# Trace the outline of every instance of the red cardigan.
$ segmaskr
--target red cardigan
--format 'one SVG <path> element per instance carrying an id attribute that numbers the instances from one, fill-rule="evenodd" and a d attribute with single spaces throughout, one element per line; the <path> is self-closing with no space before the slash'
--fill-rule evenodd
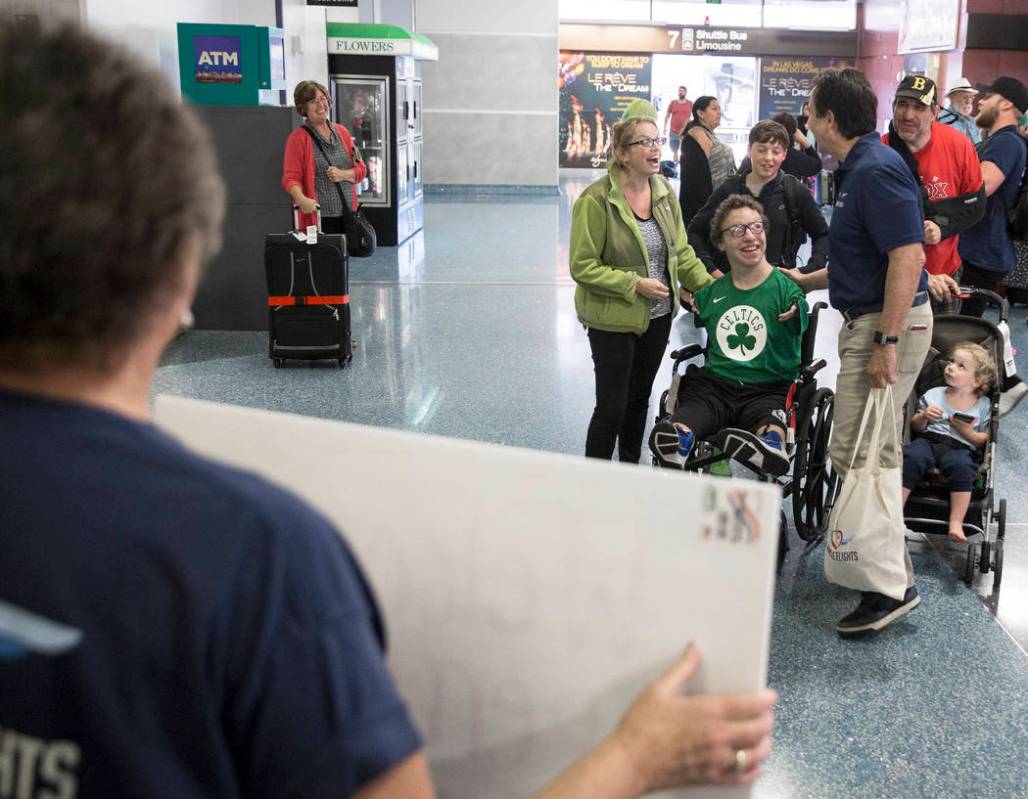
<path id="1" fill-rule="evenodd" d="M 293 185 L 299 185 L 304 195 L 317 201 L 315 189 L 315 171 L 314 144 L 309 133 L 301 128 L 297 128 L 288 136 L 285 148 L 283 162 L 282 188 L 287 194 Z M 351 135 L 345 127 L 337 123 L 332 123 L 350 157 L 355 171 L 354 184 L 360 184 L 367 175 L 367 168 L 363 161 L 356 160 L 355 149 Z M 316 214 L 305 214 L 300 212 L 300 230 L 316 223 Z M 356 196 L 354 196 L 352 208 L 356 210 L 358 205 Z"/>

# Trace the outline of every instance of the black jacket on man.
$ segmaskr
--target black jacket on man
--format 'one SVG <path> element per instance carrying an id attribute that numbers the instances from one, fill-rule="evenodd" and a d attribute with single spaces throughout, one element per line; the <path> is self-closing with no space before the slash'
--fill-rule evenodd
<path id="1" fill-rule="evenodd" d="M 795 267 L 795 254 L 803 240 L 802 231 L 812 239 L 812 253 L 805 269 L 810 271 L 826 266 L 828 254 L 828 227 L 809 190 L 795 178 L 780 171 L 778 175 L 763 187 L 757 199 L 764 208 L 770 227 L 766 234 L 766 258 L 771 265 Z M 733 193 L 753 196 L 746 186 L 746 175 L 737 175 L 729 178 L 716 189 L 688 226 L 688 239 L 696 254 L 710 270 L 716 268 L 727 272 L 727 262 L 722 253 L 709 240 L 710 224 L 717 208 L 723 200 Z M 786 181 L 792 181 L 790 192 L 794 201 L 794 220 L 790 220 L 787 210 L 785 191 Z"/>

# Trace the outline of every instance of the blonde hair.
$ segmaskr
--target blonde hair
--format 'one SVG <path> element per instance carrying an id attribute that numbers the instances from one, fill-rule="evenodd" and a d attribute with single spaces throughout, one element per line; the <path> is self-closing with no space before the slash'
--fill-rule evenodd
<path id="1" fill-rule="evenodd" d="M 966 341 L 955 344 L 952 350 L 951 357 L 959 350 L 967 352 L 975 362 L 975 380 L 978 385 L 974 392 L 980 396 L 989 393 L 993 386 L 997 385 L 998 375 L 997 365 L 991 354 L 982 346 L 974 342 Z"/>
<path id="2" fill-rule="evenodd" d="M 649 124 L 659 131 L 654 120 L 646 117 L 631 117 L 617 122 L 612 128 L 610 151 L 607 164 L 608 168 L 615 167 L 622 168 L 623 164 L 619 158 L 619 152 L 628 149 L 628 145 L 635 139 L 637 128 L 642 124 Z"/>

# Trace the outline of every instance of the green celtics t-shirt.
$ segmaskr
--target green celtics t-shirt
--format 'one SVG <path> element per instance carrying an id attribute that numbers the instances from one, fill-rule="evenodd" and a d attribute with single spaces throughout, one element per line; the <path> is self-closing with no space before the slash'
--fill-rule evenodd
<path id="1" fill-rule="evenodd" d="M 802 336 L 808 325 L 808 308 L 803 291 L 774 267 L 771 273 L 760 285 L 748 290 L 739 290 L 733 283 L 730 273 L 699 290 L 695 296 L 700 308 L 695 325 L 705 327 L 709 340 L 705 367 L 708 372 L 723 379 L 748 384 L 794 380 L 799 374 Z M 778 316 L 790 308 L 794 301 L 798 303 L 798 313 L 786 322 L 778 322 Z"/>

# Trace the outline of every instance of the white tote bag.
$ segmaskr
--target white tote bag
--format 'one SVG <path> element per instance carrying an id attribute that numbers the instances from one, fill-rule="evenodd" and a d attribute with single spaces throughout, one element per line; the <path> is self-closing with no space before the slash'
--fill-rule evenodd
<path id="1" fill-rule="evenodd" d="M 847 473 L 838 499 L 830 515 L 829 524 L 830 535 L 825 549 L 825 575 L 829 582 L 860 591 L 873 591 L 897 599 L 903 599 L 907 586 L 905 525 L 903 520 L 901 494 L 902 468 L 883 468 L 880 459 L 881 430 L 888 414 L 888 423 L 896 424 L 891 385 L 884 389 L 872 389 L 867 401 Z M 866 462 L 859 469 L 853 466 L 872 413 L 876 419 L 870 431 Z"/>

